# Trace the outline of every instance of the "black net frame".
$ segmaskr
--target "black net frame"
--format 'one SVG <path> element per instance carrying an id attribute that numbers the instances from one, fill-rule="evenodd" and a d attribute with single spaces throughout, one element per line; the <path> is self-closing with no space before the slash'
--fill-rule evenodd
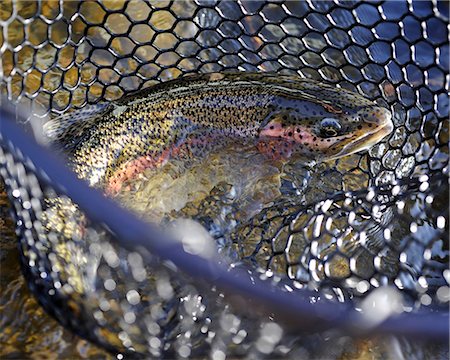
<path id="1" fill-rule="evenodd" d="M 272 313 L 288 333 L 292 330 L 317 330 L 337 327 L 358 333 L 366 325 L 352 310 L 343 304 L 329 303 L 310 305 L 308 300 L 320 294 L 340 300 L 335 290 L 345 288 L 343 280 L 326 274 L 317 280 L 313 293 L 307 292 L 297 275 L 289 277 L 300 287 L 300 303 L 280 291 L 280 280 L 271 268 L 272 259 L 282 252 L 275 248 L 280 235 L 291 220 L 307 214 L 306 226 L 315 227 L 321 214 L 333 218 L 333 205 L 345 213 L 347 221 L 359 200 L 366 201 L 372 211 L 375 206 L 392 207 L 402 217 L 401 207 L 413 198 L 425 204 L 420 212 L 431 217 L 436 234 L 426 244 L 417 239 L 408 242 L 421 245 L 426 261 L 417 269 L 419 287 L 409 287 L 378 265 L 376 272 L 386 275 L 377 279 L 378 285 L 384 281 L 411 297 L 402 316 L 390 318 L 379 326 L 378 331 L 448 338 L 448 314 L 444 308 L 448 301 L 436 294 L 449 284 L 444 274 L 448 257 L 448 209 L 427 202 L 427 196 L 446 196 L 448 161 L 448 10 L 445 3 L 413 2 L 306 2 L 302 3 L 262 2 L 189 2 L 182 6 L 178 2 L 131 3 L 60 3 L 55 7 L 39 2 L 33 11 L 14 3 L 8 16 L 8 3 L 2 5 L 2 90 L 35 117 L 19 116 L 20 121 L 39 127 L 40 119 L 104 100 L 114 100 L 129 92 L 190 73 L 231 70 L 246 71 L 273 71 L 315 78 L 357 91 L 392 110 L 396 129 L 389 139 L 357 160 L 357 165 L 340 176 L 362 176 L 367 178 L 366 188 L 341 188 L 330 197 L 332 204 L 325 199 L 302 209 L 279 214 L 284 219 L 277 231 L 258 243 L 258 250 L 268 244 L 273 253 L 259 277 L 275 286 L 275 291 L 267 284 L 248 286 L 252 279 L 219 269 L 216 261 L 188 261 L 189 255 L 168 239 L 169 249 L 154 240 L 166 235 L 148 236 L 148 227 L 75 180 L 42 150 L 7 122 L 16 116 L 14 111 L 1 111 L 1 174 L 10 192 L 19 226 L 24 268 L 31 286 L 44 306 L 66 325 L 111 350 L 158 355 L 184 354 L 186 345 L 195 355 L 195 341 L 175 339 L 174 334 L 191 330 L 201 339 L 201 321 L 185 324 L 181 321 L 154 319 L 163 334 L 154 335 L 146 322 L 146 333 L 137 335 L 135 327 L 142 330 L 143 323 L 121 321 L 131 312 L 138 315 L 145 311 L 132 302 L 118 312 L 109 309 L 99 300 L 65 290 L 62 275 L 52 270 L 55 263 L 48 250 L 38 246 L 45 236 L 36 224 L 46 196 L 67 195 L 87 213 L 93 233 L 87 241 L 114 244 L 102 250 L 125 256 L 133 254 L 151 268 L 159 268 L 170 284 L 179 284 L 173 277 L 178 273 L 160 259 L 169 260 L 187 275 L 185 282 L 192 285 L 200 275 L 218 285 L 217 293 L 224 290 L 235 303 L 241 304 L 243 295 L 263 302 L 262 313 Z M 375 251 L 382 264 L 383 252 L 393 252 L 397 261 L 408 254 L 406 245 L 389 242 L 385 235 L 385 245 Z M 136 276 L 111 265 L 103 253 L 110 276 L 118 283 Z M 224 309 L 244 323 L 247 316 L 211 301 L 209 305 L 218 315 Z M 204 284 L 189 289 L 186 296 L 193 298 L 207 291 Z M 436 261 L 432 246 L 444 242 L 440 261 Z M 107 290 L 119 299 L 134 289 Z M 327 260 L 317 252 L 309 257 L 326 267 Z M 50 251 L 59 242 L 69 244 L 73 239 L 48 240 Z M 113 313 L 109 319 L 96 314 L 95 307 Z M 338 249 L 331 259 L 349 256 L 344 249 Z M 259 338 L 247 337 L 244 343 L 255 344 L 265 336 L 261 333 Z M 411 231 L 424 223 L 415 223 L 405 214 Z M 229 346 L 215 343 L 214 348 L 233 353 Z M 104 207 L 95 210 L 91 202 L 84 200 L 94 198 Z M 84 262 L 71 265 L 86 273 Z M 337 242 L 338 236 L 325 228 L 326 234 Z M 41 64 L 40 53 L 53 59 Z M 307 239 L 311 245 L 321 246 L 314 237 Z M 158 338 L 153 347 L 147 340 L 150 336 Z M 260 225 L 272 218 L 263 213 Z M 92 13 L 104 13 L 101 23 Z M 437 219 L 444 218 L 444 227 L 436 226 Z M 190 313 L 176 305 L 177 314 Z M 346 209 L 342 204 L 347 198 L 352 205 Z M 97 328 L 109 330 L 110 334 L 98 333 Z M 256 259 L 258 252 L 242 256 Z M 161 304 L 171 302 L 159 294 Z M 364 230 L 351 226 L 352 230 L 360 233 Z M 65 52 L 73 54 L 70 63 Z M 31 32 L 31 25 L 42 30 Z M 289 235 L 297 234 L 290 228 Z"/>

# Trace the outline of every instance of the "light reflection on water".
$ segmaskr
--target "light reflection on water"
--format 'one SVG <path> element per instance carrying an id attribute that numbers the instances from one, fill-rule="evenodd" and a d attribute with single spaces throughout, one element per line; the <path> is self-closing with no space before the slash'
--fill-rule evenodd
<path id="1" fill-rule="evenodd" d="M 1 321 L 4 325 L 2 355 L 12 358 L 65 358 L 82 357 L 111 358 L 111 355 L 79 338 L 63 328 L 45 313 L 28 291 L 24 280 L 19 271 L 18 252 L 15 248 L 15 241 L 12 222 L 8 220 L 1 228 L 5 235 L 1 248 L 2 268 L 7 270 L 2 275 L 2 292 L 1 301 L 4 314 Z M 323 357 L 330 358 L 363 359 L 372 359 L 395 358 L 403 352 L 412 355 L 408 358 L 415 358 L 415 353 L 422 354 L 416 358 L 425 358 L 430 355 L 434 358 L 445 358 L 446 345 L 437 346 L 433 349 L 418 345 L 408 341 L 391 337 L 358 340 L 347 337 L 329 337 L 327 341 L 319 335 L 316 342 L 312 344 L 305 355 L 309 358 Z M 238 179 L 242 180 L 242 164 L 249 160 L 244 155 L 240 158 L 232 151 L 227 150 L 214 154 L 206 160 L 209 167 L 203 163 L 199 164 L 206 174 L 213 170 L 216 161 L 210 161 L 216 158 L 223 166 L 222 173 L 206 176 L 202 184 L 204 189 L 199 185 L 195 190 L 200 194 L 205 188 L 214 192 L 207 180 L 220 183 L 220 179 L 226 178 L 229 183 Z M 260 191 L 266 195 L 265 191 L 272 188 L 272 197 L 282 196 L 283 192 L 279 190 L 281 184 L 280 179 L 283 175 L 269 163 L 259 163 L 259 174 L 250 171 L 251 175 L 269 175 Z M 256 188 L 250 180 L 250 184 L 244 182 L 237 186 L 237 192 L 246 196 L 254 201 L 249 206 L 249 215 L 253 214 L 252 209 L 263 201 L 270 202 L 270 198 L 258 197 L 250 198 Z M 145 200 L 148 194 L 139 200 L 143 193 L 138 192 L 128 206 L 142 213 L 151 213 Z M 190 177 L 189 171 L 181 175 L 185 179 L 169 190 L 169 194 L 182 191 L 196 182 L 199 177 Z M 317 189 L 308 194 L 313 197 L 318 196 L 320 192 L 341 185 L 342 178 L 336 177 L 334 179 L 314 188 Z M 166 174 L 160 173 L 150 181 L 143 181 L 140 185 L 145 187 L 151 192 L 151 186 L 157 186 L 159 177 L 175 172 L 176 166 L 166 168 Z M 160 216 L 181 207 L 181 213 L 185 204 L 169 204 L 168 208 L 158 210 Z M 1 213 L 5 217 L 7 206 L 2 188 Z M 187 200 L 202 202 L 204 198 L 196 199 L 193 193 L 194 198 Z M 219 213 L 223 204 L 213 202 L 212 207 L 219 205 Z M 290 181 L 300 180 L 291 175 Z M 253 157 L 250 164 L 258 164 Z M 164 196 L 164 192 L 159 191 L 159 196 Z M 145 207 L 138 210 L 139 204 Z M 194 167 L 194 173 L 200 169 Z M 272 178 L 272 184 L 267 179 Z M 209 209 L 208 205 L 202 209 Z M 288 192 L 283 195 L 290 196 Z M 231 171 L 234 166 L 235 172 Z"/>
<path id="2" fill-rule="evenodd" d="M 110 358 L 104 351 L 86 343 L 63 328 L 44 312 L 28 291 L 24 280 L 20 273 L 16 243 L 13 233 L 13 225 L 6 215 L 7 206 L 3 188 L 0 188 L 0 243 L 1 275 L 0 304 L 1 314 L 0 356 L 11 358 L 58 358 L 91 357 Z M 448 358 L 448 348 L 446 344 L 434 350 L 405 341 L 393 338 L 381 339 L 371 339 L 360 341 L 344 338 L 336 341 L 337 346 L 325 346 L 326 350 L 319 348 L 320 344 L 310 351 L 309 356 L 317 355 L 356 359 L 371 358 L 399 358 L 398 348 L 406 349 L 412 358 Z M 354 156 L 338 161 L 337 168 L 329 169 L 326 175 L 316 185 L 325 189 L 339 185 L 344 190 L 354 190 L 361 188 L 361 177 L 367 176 L 364 167 L 368 165 L 363 161 L 358 168 L 349 169 L 355 160 Z M 14 94 L 20 94 L 23 85 L 29 93 L 35 93 L 43 80 L 44 87 L 50 91 L 58 88 L 63 72 L 57 69 L 53 69 L 43 76 L 37 71 L 30 72 L 22 86 L 21 77 L 15 76 L 10 83 Z M 49 68 L 55 57 L 55 49 L 45 45 L 40 51 L 37 60 L 43 68 Z M 53 98 L 56 109 L 62 110 L 67 106 L 69 93 L 63 89 Z M 30 66 L 30 48 L 24 48 L 20 53 L 18 59 L 18 67 L 24 69 Z M 73 56 L 73 48 L 68 46 L 59 53 L 58 61 L 62 67 L 68 66 L 65 61 Z M 84 95 L 87 90 L 85 86 L 81 86 L 79 91 L 73 92 L 72 105 L 83 105 Z M 83 81 L 87 82 L 95 76 L 96 69 L 85 65 L 80 74 Z M 46 28 L 44 24 L 36 25 L 33 31 L 36 41 L 40 41 L 37 37 L 46 35 Z M 384 160 L 386 167 L 399 160 L 401 154 L 392 152 Z M 65 72 L 64 79 L 69 84 L 75 84 L 78 80 L 76 72 Z M 408 173 L 412 166 L 412 157 L 402 159 L 402 173 Z M 413 133 L 408 139 L 407 144 L 412 148 L 408 151 L 412 154 L 416 151 L 420 141 L 415 141 Z M 127 52 L 125 40 L 111 44 L 119 52 Z M 20 42 L 20 32 L 16 32 L 10 27 L 10 41 Z M 31 17 L 34 13 L 33 6 L 29 6 L 28 11 L 25 6 L 21 9 L 23 17 Z M 305 44 L 311 46 L 320 45 L 320 39 L 305 37 Z M 42 11 L 51 14 L 55 12 L 51 2 L 43 4 Z M 142 67 L 141 72 L 149 78 L 156 71 L 149 67 Z M 96 97 L 101 95 L 103 88 L 94 86 L 89 91 Z M 100 77 L 110 81 L 114 71 L 99 73 Z M 372 150 L 372 155 L 381 157 L 386 149 L 379 148 Z M 44 104 L 48 104 L 50 96 L 44 94 L 39 94 L 39 100 Z M 286 58 L 287 64 L 296 68 L 298 59 Z M 75 33 L 80 33 L 85 29 L 78 23 L 72 28 Z M 92 40 L 101 41 L 104 34 L 92 33 Z M 5 61 L 3 69 L 7 74 L 13 61 Z M 143 54 L 145 49 L 141 48 L 141 53 L 137 52 L 137 56 L 150 57 L 152 54 Z M 262 40 L 255 37 L 255 47 L 260 47 Z M 305 195 L 311 200 L 318 194 L 310 192 Z M 288 34 L 298 27 L 286 25 Z M 377 162 L 372 162 L 373 173 L 377 173 Z M 134 66 L 130 63 L 117 64 L 125 68 Z M 269 45 L 264 51 L 269 56 L 272 49 Z M 62 41 L 55 30 L 55 42 Z M 401 142 L 407 135 L 397 134 Z M 83 51 L 79 51 L 80 61 L 84 55 Z M 200 23 L 211 20 L 199 18 Z M 95 19 L 97 12 L 92 12 L 91 16 Z M 174 59 L 161 59 L 169 63 Z M 119 95 L 107 93 L 112 98 Z M 137 84 L 130 84 L 132 89 Z M 374 154 L 378 149 L 381 154 Z M 193 30 L 187 27 L 186 32 Z M 246 24 L 251 28 L 254 24 Z M 440 76 L 434 76 L 438 81 Z M 178 204 L 172 204 L 177 208 Z"/>
<path id="3" fill-rule="evenodd" d="M 3 183 L 0 182 L 0 303 L 0 358 L 5 359 L 61 359 L 84 358 L 113 359 L 110 354 L 80 338 L 64 328 L 52 317 L 45 312 L 36 299 L 29 291 L 25 280 L 20 270 L 19 255 L 13 222 L 8 213 L 9 207 Z"/>

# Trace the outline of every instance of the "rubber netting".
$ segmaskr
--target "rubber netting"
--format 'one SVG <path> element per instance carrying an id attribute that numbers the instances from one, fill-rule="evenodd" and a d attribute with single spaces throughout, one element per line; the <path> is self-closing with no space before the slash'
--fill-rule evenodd
<path id="1" fill-rule="evenodd" d="M 353 155 L 319 167 L 320 174 L 310 186 L 321 191 L 303 194 L 303 207 L 275 204 L 229 234 L 215 238 L 230 265 L 229 272 L 245 269 L 249 277 L 259 278 L 282 291 L 298 294 L 298 302 L 344 305 L 367 313 L 384 295 L 389 312 L 378 316 L 447 313 L 449 299 L 448 196 L 448 92 L 449 69 L 448 2 L 406 1 L 307 1 L 303 2 L 279 1 L 130 1 L 77 1 L 0 2 L 0 85 L 2 93 L 28 115 L 27 123 L 37 127 L 43 119 L 106 100 L 114 100 L 136 90 L 191 73 L 238 71 L 296 74 L 353 90 L 392 110 L 395 129 L 389 137 L 366 153 Z M 276 300 L 268 301 L 274 308 L 241 306 L 232 296 L 223 295 L 220 283 L 206 283 L 142 248 L 123 248 L 125 241 L 106 224 L 90 218 L 65 193 L 64 186 L 42 172 L 18 144 L 11 143 L 0 127 L 0 170 L 12 200 L 18 226 L 23 265 L 29 284 L 45 308 L 67 327 L 113 351 L 118 352 L 184 357 L 208 354 L 217 359 L 228 356 L 305 356 L 305 339 L 292 334 L 290 325 L 278 313 Z M 220 189 L 203 204 L 226 199 L 227 189 Z M 350 328 L 351 317 L 337 321 L 332 326 Z M 407 321 L 395 331 L 414 332 Z M 207 223 L 200 208 L 195 216 Z M 83 223 L 86 231 L 79 233 L 78 223 Z M 379 323 L 368 315 L 367 322 Z M 317 327 L 324 322 L 318 316 Z"/>

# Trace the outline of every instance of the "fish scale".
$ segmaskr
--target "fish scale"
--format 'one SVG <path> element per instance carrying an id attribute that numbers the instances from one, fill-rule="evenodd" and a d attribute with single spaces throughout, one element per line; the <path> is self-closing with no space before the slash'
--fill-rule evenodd
<path id="1" fill-rule="evenodd" d="M 230 138 L 245 141 L 254 141 L 258 149 L 274 159 L 300 158 L 306 161 L 326 160 L 343 156 L 373 145 L 392 131 L 391 113 L 385 109 L 355 93 L 310 80 L 297 77 L 272 74 L 211 74 L 184 78 L 161 84 L 108 105 L 98 105 L 98 109 L 93 109 L 90 120 L 76 115 L 71 120 L 66 117 L 53 120 L 46 126 L 50 138 L 56 143 L 62 144 L 69 156 L 71 166 L 80 178 L 87 180 L 91 185 L 106 188 L 111 195 L 148 167 L 156 167 L 166 162 L 174 154 L 180 154 L 180 145 L 192 156 L 199 158 L 223 145 Z M 331 119 L 339 124 L 341 132 L 332 137 L 323 135 L 323 119 Z"/>

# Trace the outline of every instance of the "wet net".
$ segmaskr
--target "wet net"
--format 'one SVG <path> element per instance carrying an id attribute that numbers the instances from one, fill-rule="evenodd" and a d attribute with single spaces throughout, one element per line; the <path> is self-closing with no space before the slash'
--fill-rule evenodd
<path id="1" fill-rule="evenodd" d="M 23 268 L 30 287 L 46 310 L 75 332 L 115 353 L 169 357 L 243 357 L 308 356 L 308 344 L 316 331 L 341 331 L 360 334 L 370 330 L 448 339 L 449 268 L 448 227 L 448 115 L 449 46 L 447 2 L 359 2 L 155 1 L 130 1 L 77 2 L 73 1 L 5 2 L 0 3 L 1 92 L 8 97 L 2 101 L 0 136 L 0 172 L 13 204 L 18 230 Z M 205 234 L 195 227 L 194 238 L 179 242 L 138 219 L 75 178 L 54 155 L 27 136 L 14 122 L 37 133 L 45 119 L 106 100 L 115 100 L 131 92 L 187 74 L 227 71 L 272 72 L 301 75 L 355 91 L 393 111 L 395 130 L 387 139 L 364 154 L 352 155 L 329 164 L 321 164 L 308 186 L 321 191 L 301 193 L 302 184 L 291 183 L 295 195 L 303 197 L 300 205 L 274 204 L 228 234 L 214 234 L 214 250 L 203 245 Z M 228 201 L 227 188 L 213 193 L 192 216 L 207 228 L 209 203 Z"/>

